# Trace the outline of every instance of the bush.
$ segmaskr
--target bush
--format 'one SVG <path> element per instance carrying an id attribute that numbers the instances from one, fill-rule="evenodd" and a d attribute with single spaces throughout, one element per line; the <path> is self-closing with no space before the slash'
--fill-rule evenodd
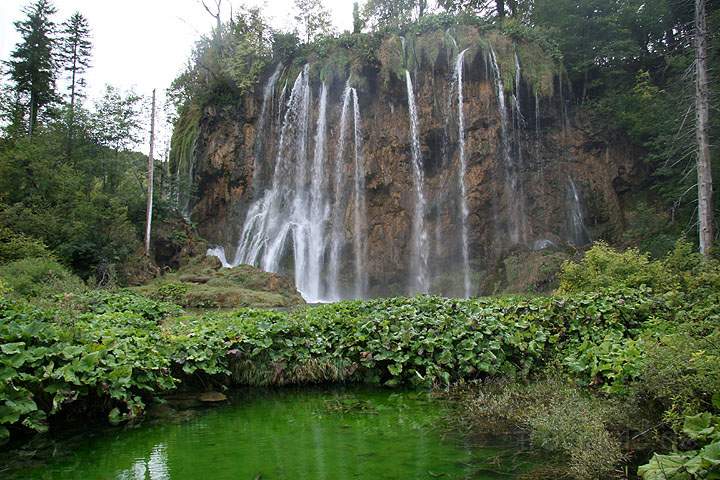
<path id="1" fill-rule="evenodd" d="M 609 287 L 622 288 L 634 288 L 647 285 L 657 291 L 666 291 L 674 287 L 673 278 L 661 262 L 653 262 L 647 254 L 642 254 L 638 249 L 629 249 L 623 252 L 619 252 L 603 242 L 596 242 L 579 263 L 569 261 L 564 263 L 561 270 L 558 292 L 563 293 L 569 293 L 587 291 L 598 291 Z"/>
<path id="2" fill-rule="evenodd" d="M 605 479 L 623 459 L 619 441 L 609 432 L 607 422 L 616 416 L 616 407 L 610 402 L 587 395 L 576 388 L 556 379 L 548 379 L 528 385 L 513 383 L 486 383 L 464 401 L 464 412 L 476 432 L 495 434 L 503 422 L 508 428 L 526 431 L 529 435 L 533 446 L 568 458 L 565 475 L 578 479 Z"/>
<path id="3" fill-rule="evenodd" d="M 633 387 L 637 395 L 648 403 L 657 405 L 664 414 L 664 421 L 679 435 L 682 431 L 685 417 L 713 410 L 720 411 L 720 402 L 715 401 L 720 390 L 720 320 L 720 307 L 716 307 L 716 313 L 703 321 L 683 324 L 669 327 L 670 332 L 662 335 L 656 335 L 654 340 L 646 343 L 643 367 Z"/>
<path id="4" fill-rule="evenodd" d="M 0 266 L 0 278 L 16 295 L 28 298 L 46 297 L 61 293 L 78 292 L 84 290 L 84 282 L 56 261 L 50 258 L 25 258 Z"/>
<path id="5" fill-rule="evenodd" d="M 78 297 L 74 301 L 76 309 L 101 315 L 109 313 L 124 313 L 136 315 L 148 321 L 158 322 L 172 315 L 178 315 L 182 313 L 181 308 L 171 302 L 153 300 L 125 289 L 115 291 L 105 290 L 92 291 Z"/>
<path id="6" fill-rule="evenodd" d="M 47 257 L 51 257 L 51 253 L 45 244 L 39 240 L 22 234 L 18 234 L 7 228 L 0 227 L 0 265 L 9 262 L 26 258 Z"/>

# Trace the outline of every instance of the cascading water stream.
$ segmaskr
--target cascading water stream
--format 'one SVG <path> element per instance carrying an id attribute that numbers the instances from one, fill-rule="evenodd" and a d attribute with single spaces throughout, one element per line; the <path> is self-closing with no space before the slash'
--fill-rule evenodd
<path id="1" fill-rule="evenodd" d="M 492 69 L 498 103 L 498 107 L 501 123 L 501 138 L 505 171 L 506 177 L 505 182 L 506 198 L 508 202 L 508 216 L 510 241 L 513 245 L 525 240 L 524 227 L 525 223 L 524 212 L 524 199 L 519 187 L 518 168 L 517 161 L 513 157 L 512 146 L 510 140 L 510 128 L 506 105 L 504 86 L 500 69 L 498 63 L 496 53 L 491 45 L 489 52 L 489 62 Z M 520 116 L 519 103 L 513 95 L 513 112 Z M 516 81 L 519 85 L 519 64 L 516 68 Z"/>
<path id="2" fill-rule="evenodd" d="M 353 237 L 355 268 L 355 298 L 363 298 L 367 297 L 368 277 L 366 268 L 367 250 L 367 213 L 365 179 L 361 120 L 359 104 L 356 89 L 352 88 L 354 119 L 354 141 L 355 145 L 354 152 L 354 233 Z"/>
<path id="3" fill-rule="evenodd" d="M 345 238 L 344 231 L 344 207 L 346 198 L 344 186 L 344 156 L 348 125 L 349 111 L 351 103 L 352 90 L 348 82 L 344 89 L 337 147 L 334 166 L 333 210 L 331 226 L 330 253 L 328 273 L 329 297 L 334 300 L 342 298 L 340 290 L 340 265 Z"/>
<path id="4" fill-rule="evenodd" d="M 428 293 L 430 286 L 428 270 L 428 254 L 429 254 L 427 233 L 425 225 L 425 217 L 426 203 L 424 193 L 424 175 L 421 148 L 419 138 L 419 123 L 412 82 L 410 74 L 406 69 L 406 80 L 410 125 L 413 178 L 416 197 L 412 226 L 412 231 L 410 267 L 411 276 L 410 281 L 410 293 Z"/>
<path id="5" fill-rule="evenodd" d="M 208 251 L 208 255 L 217 256 L 226 267 L 248 264 L 257 265 L 267 271 L 278 272 L 290 235 L 292 239 L 295 280 L 298 289 L 310 300 L 315 300 L 316 291 L 308 290 L 306 271 L 309 265 L 309 246 L 312 242 L 310 224 L 310 196 L 308 191 L 307 166 L 307 144 L 310 91 L 307 65 L 296 79 L 286 108 L 280 135 L 271 186 L 249 206 L 234 259 L 228 262 L 223 248 L 217 247 Z"/>
<path id="6" fill-rule="evenodd" d="M 465 141 L 465 130 L 463 88 L 463 78 L 464 56 L 466 49 L 458 55 L 455 67 L 455 75 L 457 87 L 458 126 L 459 163 L 458 174 L 460 215 L 461 237 L 461 248 L 463 267 L 463 280 L 464 294 L 467 299 L 471 294 L 471 289 L 469 259 L 468 232 L 468 219 L 469 213 L 466 196 L 465 176 L 466 172 Z"/>
<path id="7" fill-rule="evenodd" d="M 325 290 L 322 284 L 323 269 L 325 252 L 327 247 L 327 242 L 325 234 L 330 207 L 327 193 L 328 189 L 325 172 L 326 163 L 327 123 L 327 85 L 322 83 L 318 117 L 317 121 L 312 169 L 310 196 L 310 209 L 308 230 L 309 236 L 307 262 L 303 281 L 308 297 L 318 300 L 324 296 Z"/>
<path id="8" fill-rule="evenodd" d="M 568 208 L 571 231 L 573 245 L 582 246 L 589 244 L 591 240 L 589 232 L 586 226 L 581 202 L 579 193 L 573 180 L 572 177 L 568 177 Z"/>
<path id="9" fill-rule="evenodd" d="M 254 150 L 253 165 L 253 186 L 254 190 L 258 188 L 259 182 L 262 176 L 260 169 L 262 159 L 264 155 L 265 140 L 266 138 L 265 132 L 268 127 L 268 109 L 272 107 L 274 93 L 277 80 L 282 70 L 283 64 L 279 63 L 264 88 L 262 105 L 256 128 L 256 138 Z"/>

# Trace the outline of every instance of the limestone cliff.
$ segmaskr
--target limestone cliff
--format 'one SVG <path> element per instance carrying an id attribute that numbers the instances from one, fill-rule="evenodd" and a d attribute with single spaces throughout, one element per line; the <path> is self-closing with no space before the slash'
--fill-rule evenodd
<path id="1" fill-rule="evenodd" d="M 484 36 L 471 26 L 455 32 L 435 32 L 410 38 L 386 37 L 381 44 L 377 63 L 354 60 L 343 63 L 321 58 L 307 58 L 307 116 L 302 127 L 284 125 L 293 121 L 293 82 L 302 77 L 302 65 L 272 66 L 260 81 L 255 95 L 237 99 L 234 105 L 207 105 L 201 111 L 188 174 L 193 185 L 189 207 L 192 219 L 209 243 L 224 246 L 227 260 L 231 262 L 243 230 L 249 208 L 272 186 L 280 157 L 303 155 L 310 169 L 320 140 L 325 148 L 324 183 L 312 184 L 312 175 L 298 168 L 280 171 L 280 175 L 307 175 L 300 180 L 307 192 L 321 184 L 327 186 L 332 213 L 342 220 L 343 230 L 338 280 L 341 296 L 353 296 L 354 263 L 362 262 L 368 285 L 366 296 L 407 293 L 414 259 L 413 232 L 417 202 L 414 187 L 408 93 L 404 70 L 409 71 L 416 104 L 426 206 L 423 214 L 431 292 L 462 295 L 462 210 L 459 179 L 460 143 L 464 144 L 467 245 L 473 293 L 491 293 L 495 288 L 496 271 L 509 254 L 583 246 L 593 239 L 613 239 L 623 231 L 623 194 L 643 179 L 638 153 L 621 141 L 614 144 L 599 143 L 573 109 L 560 67 L 540 47 L 493 34 Z M 339 151 L 344 104 L 350 86 L 357 96 L 361 139 L 356 139 L 363 168 L 365 221 L 363 227 L 364 257 L 353 254 L 357 209 L 354 194 L 348 194 L 340 205 L 332 202 L 336 157 L 353 156 Z M 275 270 L 294 270 L 293 250 L 298 242 L 291 234 L 282 246 L 284 253 Z M 341 163 L 343 188 L 351 188 L 357 164 L 351 158 Z M 464 131 L 459 130 L 457 58 L 462 51 L 462 112 Z M 321 89 L 326 88 L 326 135 L 319 140 Z M 316 274 L 327 280 L 330 245 L 323 245 L 318 257 L 323 264 Z M 288 146 L 290 134 L 298 142 Z"/>

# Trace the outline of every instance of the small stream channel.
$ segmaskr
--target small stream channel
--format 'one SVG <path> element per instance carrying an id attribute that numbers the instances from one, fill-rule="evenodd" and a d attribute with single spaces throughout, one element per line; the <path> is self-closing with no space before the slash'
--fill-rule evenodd
<path id="1" fill-rule="evenodd" d="M 365 388 L 337 389 L 289 388 L 272 390 L 250 389 L 234 393 L 227 404 L 210 408 L 174 411 L 164 417 L 145 421 L 142 425 L 90 430 L 47 440 L 54 446 L 34 451 L 29 448 L 3 454 L 3 462 L 15 457 L 3 467 L 2 478 L 14 479 L 113 480 L 291 480 L 402 479 L 516 479 L 533 467 L 526 452 L 510 439 L 479 446 L 470 444 L 461 436 L 448 432 L 446 402 L 431 398 L 427 393 Z M 33 454 L 32 461 L 19 458 Z"/>

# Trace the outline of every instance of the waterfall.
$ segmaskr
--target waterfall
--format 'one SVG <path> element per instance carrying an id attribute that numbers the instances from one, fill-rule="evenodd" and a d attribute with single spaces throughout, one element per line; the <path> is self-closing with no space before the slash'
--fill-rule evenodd
<path id="1" fill-rule="evenodd" d="M 424 175 L 421 148 L 419 138 L 419 123 L 417 109 L 415 102 L 412 82 L 410 74 L 406 69 L 406 80 L 411 133 L 411 145 L 413 177 L 416 199 L 412 225 L 412 235 L 411 244 L 412 254 L 410 260 L 411 264 L 410 293 L 427 293 L 429 289 L 428 260 L 428 240 L 425 225 L 425 209 L 426 203 L 424 193 Z"/>
<path id="2" fill-rule="evenodd" d="M 356 89 L 352 88 L 354 120 L 354 141 L 355 145 L 354 152 L 354 211 L 353 219 L 354 233 L 353 237 L 355 268 L 355 298 L 363 298 L 367 296 L 368 278 L 366 269 L 367 247 L 367 209 L 365 191 L 365 175 L 362 136 L 361 120 L 358 97 Z"/>
<path id="3" fill-rule="evenodd" d="M 287 260 L 291 260 L 296 286 L 308 302 L 335 300 L 351 295 L 361 298 L 366 297 L 368 288 L 367 261 L 367 223 L 365 181 L 365 171 L 359 103 L 356 90 L 347 86 L 344 91 L 338 144 L 335 157 L 331 199 L 331 183 L 327 175 L 328 163 L 327 147 L 328 137 L 328 86 L 323 82 L 320 92 L 312 158 L 308 154 L 311 96 L 308 66 L 296 78 L 286 105 L 276 149 L 275 162 L 271 185 L 249 206 L 234 258 L 229 262 L 223 247 L 212 247 L 206 254 L 218 257 L 226 268 L 249 263 L 267 271 L 276 272 L 290 267 Z M 340 273 L 345 242 L 345 214 L 347 201 L 352 201 L 353 238 L 354 290 L 341 289 Z M 353 167 L 352 198 L 349 198 L 345 153 L 351 120 L 353 124 Z M 351 105 L 353 109 L 353 117 L 349 115 Z"/>
<path id="4" fill-rule="evenodd" d="M 275 85 L 282 69 L 282 63 L 278 63 L 275 70 L 264 87 L 263 98 L 260 113 L 256 127 L 256 135 L 253 162 L 253 188 L 256 189 L 262 176 L 260 170 L 262 159 L 264 155 L 265 140 L 266 136 L 264 133 L 268 127 L 267 123 L 267 111 L 270 103 L 272 105 L 275 89 Z"/>
<path id="5" fill-rule="evenodd" d="M 348 121 L 352 90 L 348 82 L 344 90 L 337 148 L 334 167 L 333 210 L 331 232 L 331 243 L 328 278 L 330 298 L 335 299 L 343 298 L 340 291 L 340 265 L 345 237 L 344 232 L 345 228 L 344 207 L 346 202 L 344 184 L 344 158 L 346 138 L 348 133 Z"/>
<path id="6" fill-rule="evenodd" d="M 308 252 L 308 260 L 303 283 L 306 287 L 306 294 L 309 298 L 320 299 L 324 296 L 322 281 L 324 256 L 327 245 L 325 234 L 326 225 L 330 209 L 327 184 L 325 171 L 326 165 L 327 121 L 327 85 L 322 83 L 318 117 L 317 121 L 312 169 L 310 197 L 310 209 L 308 231 L 309 235 Z"/>
<path id="7" fill-rule="evenodd" d="M 289 240 L 292 239 L 295 280 L 298 289 L 310 300 L 314 300 L 313 293 L 307 289 L 305 271 L 308 266 L 308 248 L 312 242 L 309 236 L 309 212 L 310 206 L 307 176 L 307 143 L 310 94 L 308 67 L 306 66 L 296 79 L 288 101 L 280 133 L 271 186 L 250 205 L 241 233 L 239 243 L 232 261 L 228 261 L 221 246 L 208 250 L 208 255 L 218 256 L 224 266 L 231 267 L 241 264 L 259 265 L 265 271 L 278 272 Z"/>
<path id="8" fill-rule="evenodd" d="M 572 238 L 571 240 L 574 245 L 579 246 L 587 245 L 591 240 L 589 232 L 586 226 L 581 202 L 579 194 L 575 184 L 572 178 L 568 176 L 568 213 Z"/>
<path id="9" fill-rule="evenodd" d="M 513 158 L 513 153 L 510 138 L 510 131 L 503 82 L 495 51 L 491 46 L 489 52 L 489 62 L 492 68 L 498 103 L 498 107 L 501 123 L 501 139 L 506 177 L 505 181 L 506 199 L 508 203 L 508 219 L 509 225 L 508 229 L 511 243 L 517 244 L 525 240 L 525 232 L 524 195 L 520 187 L 518 170 L 519 166 L 517 159 Z M 517 132 L 522 124 L 521 119 L 521 114 L 517 97 L 520 73 L 519 62 L 516 55 L 516 89 L 513 98 L 513 132 Z M 520 144 L 517 140 L 518 152 L 519 156 Z"/>
<path id="10" fill-rule="evenodd" d="M 286 105 L 279 137 L 271 185 L 249 207 L 234 257 L 229 261 L 222 246 L 208 249 L 208 255 L 216 256 L 226 268 L 248 263 L 275 272 L 288 267 L 285 259 L 292 259 L 295 282 L 298 289 L 309 303 L 342 298 L 345 293 L 340 290 L 340 270 L 345 239 L 345 208 L 348 198 L 345 163 L 345 154 L 350 122 L 354 122 L 353 181 L 353 256 L 355 273 L 353 294 L 358 297 L 367 296 L 367 222 L 365 184 L 365 173 L 359 103 L 356 90 L 348 86 L 344 91 L 339 140 L 335 158 L 332 202 L 327 170 L 327 136 L 328 86 L 322 83 L 314 139 L 314 150 L 310 159 L 307 150 L 308 144 L 311 95 L 307 65 L 296 79 Z M 352 105 L 353 117 L 348 116 Z"/>
<path id="11" fill-rule="evenodd" d="M 471 289 L 469 259 L 468 234 L 468 219 L 469 213 L 466 196 L 465 176 L 466 172 L 465 143 L 465 124 L 463 107 L 464 103 L 463 96 L 463 77 L 464 55 L 467 49 L 458 55 L 455 67 L 455 73 L 457 88 L 458 116 L 458 129 L 459 163 L 458 173 L 459 191 L 460 219 L 461 233 L 461 247 L 463 267 L 463 278 L 464 294 L 467 299 L 471 294 Z"/>

